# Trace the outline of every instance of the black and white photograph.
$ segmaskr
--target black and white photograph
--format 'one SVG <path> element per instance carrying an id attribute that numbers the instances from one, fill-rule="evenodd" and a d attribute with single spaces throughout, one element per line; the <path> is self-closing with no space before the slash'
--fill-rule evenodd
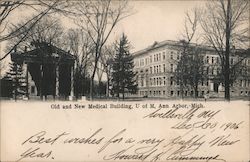
<path id="1" fill-rule="evenodd" d="M 250 0 L 244 0 L 56 0 L 0 0 L 0 86 L 1 146 L 0 161 L 53 161 L 57 162 L 72 161 L 130 161 L 163 162 L 168 161 L 231 162 L 250 161 L 249 152 L 250 78 Z M 242 152 L 238 152 L 240 147 Z"/>
<path id="2" fill-rule="evenodd" d="M 250 92 L 249 16 L 249 1 L 176 1 L 64 1 L 1 1 L 1 99 L 14 100 L 108 100 L 145 100 L 149 99 L 200 100 L 249 100 Z"/>

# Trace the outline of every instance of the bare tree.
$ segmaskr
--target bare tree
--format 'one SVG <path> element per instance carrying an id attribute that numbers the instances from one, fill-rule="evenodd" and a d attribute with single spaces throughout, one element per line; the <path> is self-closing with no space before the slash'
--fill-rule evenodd
<path id="1" fill-rule="evenodd" d="M 67 2 L 58 0 L 54 1 L 48 1 L 44 0 L 32 1 L 21 0 L 19 1 L 1 1 L 0 4 L 0 43 L 7 41 L 21 35 L 23 36 L 17 44 L 16 44 L 0 58 L 0 62 L 1 61 L 7 57 L 11 52 L 14 49 L 29 35 L 29 31 L 46 15 L 57 13 L 64 14 L 71 13 L 69 9 L 70 8 Z M 17 12 L 21 12 L 17 9 L 22 8 L 22 7 L 26 9 L 32 9 L 34 11 L 34 15 L 21 26 L 15 30 L 10 32 L 6 32 L 6 28 L 11 24 L 8 19 L 11 14 Z M 26 30 L 22 29 L 26 28 Z M 29 28 L 26 27 L 28 26 Z"/>
<path id="2" fill-rule="evenodd" d="M 58 46 L 62 46 L 62 35 L 64 31 L 60 21 L 49 16 L 45 16 L 38 22 L 37 23 L 33 28 L 29 29 L 29 26 L 23 26 L 23 24 L 27 21 L 24 21 L 16 25 L 9 30 L 14 31 L 17 29 L 20 29 L 20 34 L 13 38 L 8 41 L 9 42 L 7 46 L 8 50 L 12 48 L 14 46 L 21 40 L 22 40 L 19 44 L 17 49 L 20 51 L 24 51 L 27 48 L 33 49 L 32 42 L 44 42 Z M 26 31 L 29 30 L 28 34 L 27 34 L 22 31 Z M 23 36 L 26 35 L 24 39 L 22 41 Z"/>
<path id="3" fill-rule="evenodd" d="M 180 88 L 180 94 L 183 99 L 184 96 L 184 89 L 188 89 L 189 88 L 193 89 L 195 93 L 195 97 L 198 97 L 198 86 L 201 81 L 203 78 L 203 68 L 204 64 L 203 63 L 203 55 L 201 55 L 201 50 L 198 46 L 196 41 L 198 40 L 197 33 L 200 13 L 199 15 L 199 9 L 194 8 L 193 10 L 189 11 L 186 12 L 186 15 L 184 21 L 184 28 L 181 34 L 182 39 L 178 42 L 181 44 L 177 47 L 179 52 L 180 52 L 180 57 L 173 62 L 176 64 L 176 69 L 174 72 L 174 76 L 173 78 L 177 84 Z M 195 37 L 197 40 L 195 41 L 194 41 Z M 195 42 L 195 44 L 193 43 L 192 42 Z"/>
<path id="4" fill-rule="evenodd" d="M 108 46 L 105 46 L 103 50 L 103 55 L 101 57 L 100 61 L 103 67 L 103 69 L 106 74 L 107 79 L 106 90 L 106 97 L 109 97 L 110 89 L 109 90 L 111 78 L 111 67 L 114 60 L 115 54 L 115 50 L 113 46 L 111 45 Z"/>
<path id="5" fill-rule="evenodd" d="M 86 81 L 88 78 L 88 74 L 90 70 L 91 62 L 90 56 L 93 52 L 93 50 L 94 46 L 92 42 L 85 31 L 83 31 L 79 29 L 70 29 L 64 37 L 65 39 L 64 46 L 72 52 L 76 59 L 76 62 L 74 76 L 74 83 L 75 83 L 74 87 L 74 91 L 77 98 L 81 95 L 85 95 L 85 93 L 87 90 L 88 85 L 87 87 Z"/>
<path id="6" fill-rule="evenodd" d="M 128 16 L 129 16 L 130 13 L 128 9 L 128 2 L 126 1 L 99 0 L 98 0 L 94 1 L 79 1 L 75 2 L 75 9 L 79 14 L 77 18 L 76 19 L 76 23 L 82 29 L 87 32 L 89 36 L 94 44 L 95 48 L 94 47 L 94 52 L 92 56 L 94 60 L 94 67 L 91 75 L 90 96 L 92 100 L 93 98 L 93 93 L 94 79 L 98 66 L 98 62 L 102 53 L 102 49 L 104 45 L 109 37 L 112 31 L 119 21 Z"/>
<path id="7" fill-rule="evenodd" d="M 217 1 L 213 1 L 207 4 L 202 17 L 201 18 L 201 25 L 204 32 L 204 38 L 215 50 L 220 57 L 221 67 L 225 89 L 225 99 L 229 101 L 230 99 L 230 77 L 233 73 L 232 72 L 236 66 L 230 66 L 230 58 L 233 54 L 234 47 L 238 47 L 243 48 L 246 44 L 248 49 L 249 47 L 249 1 L 245 0 L 232 1 L 230 0 L 221 0 Z M 241 58 L 238 62 L 244 61 L 245 55 L 242 60 Z"/>

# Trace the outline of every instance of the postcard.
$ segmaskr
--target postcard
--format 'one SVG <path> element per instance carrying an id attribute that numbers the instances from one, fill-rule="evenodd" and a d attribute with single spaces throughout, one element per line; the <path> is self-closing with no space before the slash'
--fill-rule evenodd
<path id="1" fill-rule="evenodd" d="M 250 160 L 250 92 L 249 1 L 239 0 L 197 1 L 103 0 L 36 1 L 30 0 L 20 1 L 0 1 L 0 64 L 1 68 L 0 85 L 0 162 L 78 162 L 82 161 L 149 162 L 246 162 Z"/>

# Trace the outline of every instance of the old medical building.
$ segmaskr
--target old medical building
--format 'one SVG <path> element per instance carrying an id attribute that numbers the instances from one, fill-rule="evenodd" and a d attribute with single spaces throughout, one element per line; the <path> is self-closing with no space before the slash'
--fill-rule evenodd
<path id="1" fill-rule="evenodd" d="M 177 66 L 177 63 L 181 56 L 180 50 L 181 42 L 172 41 L 156 42 L 152 45 L 142 50 L 138 51 L 133 54 L 134 58 L 134 70 L 137 74 L 136 78 L 138 85 L 138 89 L 137 96 L 144 97 L 146 96 L 151 97 L 180 97 L 180 87 L 178 83 L 174 80 L 173 75 Z M 220 68 L 219 64 L 220 60 L 219 57 L 213 49 L 208 47 L 202 47 L 202 53 L 201 53 L 204 58 L 204 72 L 207 76 L 207 80 L 202 80 L 198 87 L 198 96 L 201 97 L 205 94 L 209 93 L 210 96 L 216 96 L 214 97 L 224 96 L 224 89 L 223 84 L 216 80 L 216 75 L 219 74 Z M 231 86 L 231 97 L 246 96 L 250 95 L 250 58 L 248 57 L 241 62 L 243 68 L 240 70 L 241 75 L 237 79 Z M 184 97 L 194 96 L 194 91 L 190 88 L 185 88 L 183 93 Z M 232 65 L 242 58 L 236 54 L 232 57 L 230 57 L 230 64 Z"/>
<path id="2" fill-rule="evenodd" d="M 53 98 L 62 98 L 66 99 L 70 96 L 73 97 L 73 76 L 75 57 L 71 54 L 49 43 L 43 42 L 35 42 L 35 48 L 29 51 L 25 50 L 25 52 L 20 52 L 14 51 L 11 55 L 11 60 L 19 64 L 20 65 L 24 66 L 25 76 L 26 93 L 26 97 L 34 99 L 36 96 L 40 96 L 41 99 L 46 98 L 47 100 L 47 96 L 53 96 Z"/>

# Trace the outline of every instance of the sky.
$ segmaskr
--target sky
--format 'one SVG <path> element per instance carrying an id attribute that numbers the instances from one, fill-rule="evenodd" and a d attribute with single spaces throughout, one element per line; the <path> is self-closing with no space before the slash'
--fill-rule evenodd
<path id="1" fill-rule="evenodd" d="M 136 13 L 125 19 L 117 25 L 111 37 L 115 38 L 120 36 L 123 31 L 127 35 L 134 49 L 131 50 L 135 51 L 140 50 L 150 45 L 155 41 L 172 40 L 178 40 L 183 29 L 184 20 L 186 11 L 191 9 L 195 7 L 204 5 L 204 1 L 131 1 L 129 5 L 133 6 Z"/>
<path id="2" fill-rule="evenodd" d="M 150 45 L 155 41 L 172 40 L 176 40 L 180 39 L 180 34 L 183 29 L 183 24 L 185 16 L 185 12 L 195 7 L 202 7 L 205 3 L 205 1 L 198 0 L 194 1 L 175 0 L 164 0 L 158 1 L 154 0 L 130 0 L 129 4 L 133 9 L 133 14 L 119 22 L 115 27 L 109 38 L 107 43 L 110 43 L 119 38 L 123 32 L 126 34 L 133 48 L 132 51 L 137 51 L 142 49 Z M 62 21 L 63 25 L 68 28 L 75 27 L 71 21 L 64 18 Z"/>
<path id="3" fill-rule="evenodd" d="M 129 4 L 133 9 L 134 14 L 120 21 L 114 29 L 109 38 L 107 43 L 111 43 L 118 39 L 122 33 L 126 34 L 133 48 L 130 50 L 133 52 L 137 51 L 152 45 L 154 41 L 173 40 L 180 40 L 180 34 L 183 29 L 183 25 L 186 11 L 191 9 L 195 7 L 200 7 L 204 5 L 205 1 L 183 1 L 185 0 L 180 1 L 160 0 L 162 1 L 143 0 L 130 0 Z M 23 9 L 15 13 L 10 18 L 10 23 L 15 23 L 20 20 L 27 15 L 29 15 L 29 11 Z M 73 23 L 69 19 L 62 18 L 62 22 L 64 27 L 69 28 L 74 27 Z M 0 51 L 2 57 L 5 45 L 2 43 Z M 7 58 L 5 62 L 8 62 L 9 58 Z"/>

